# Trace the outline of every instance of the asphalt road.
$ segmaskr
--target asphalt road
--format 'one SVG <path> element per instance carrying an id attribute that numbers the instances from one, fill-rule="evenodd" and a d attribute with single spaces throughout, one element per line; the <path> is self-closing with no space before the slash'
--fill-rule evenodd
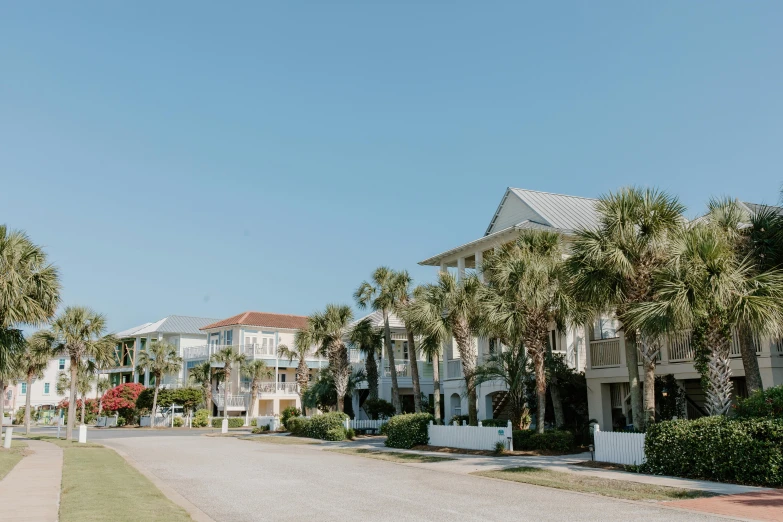
<path id="1" fill-rule="evenodd" d="M 140 436 L 111 437 L 101 441 L 105 444 L 120 449 L 218 522 L 234 522 L 263 520 L 290 521 L 310 519 L 353 521 L 424 521 L 475 520 L 495 522 L 505 520 L 565 521 L 579 520 L 622 521 L 640 519 L 665 522 L 682 521 L 726 520 L 642 504 L 472 476 L 437 468 L 440 463 L 421 465 L 405 465 L 322 451 L 321 446 L 283 445 L 245 441 L 230 438 L 144 434 Z"/>

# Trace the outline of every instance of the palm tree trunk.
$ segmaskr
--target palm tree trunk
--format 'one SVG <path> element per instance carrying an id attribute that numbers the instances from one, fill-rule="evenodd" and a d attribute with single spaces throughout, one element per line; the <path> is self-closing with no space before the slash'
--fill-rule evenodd
<path id="1" fill-rule="evenodd" d="M 80 418 L 80 424 L 85 424 L 85 411 L 86 395 L 82 395 L 81 399 Z"/>
<path id="2" fill-rule="evenodd" d="M 396 368 L 392 344 L 389 323 L 388 312 L 383 309 L 385 350 L 386 348 L 387 356 L 392 386 L 392 403 L 397 414 L 401 414 L 402 412 L 399 393 L 398 380 L 397 382 Z"/>
<path id="3" fill-rule="evenodd" d="M 75 357 L 71 357 L 70 366 L 70 387 L 67 424 L 66 431 L 66 440 L 72 440 L 73 433 L 73 429 L 75 422 L 75 413 L 77 394 L 77 372 L 79 360 Z"/>
<path id="4" fill-rule="evenodd" d="M 559 388 L 557 376 L 552 372 L 549 384 L 550 395 L 552 402 L 556 428 L 559 428 L 565 425 L 565 418 L 563 406 Z"/>
<path id="5" fill-rule="evenodd" d="M 460 355 L 462 366 L 463 375 L 465 380 L 468 399 L 468 412 L 470 425 L 477 425 L 478 421 L 477 416 L 477 392 L 475 384 L 475 372 L 477 355 L 473 345 L 471 333 L 466 323 L 463 321 L 455 324 L 453 330 L 454 336 Z"/>
<path id="6" fill-rule="evenodd" d="M 415 413 L 421 413 L 421 393 L 417 357 L 417 353 L 414 336 L 406 324 L 407 337 L 408 341 L 410 365 L 412 380 L 412 385 L 414 397 L 414 407 Z"/>
<path id="7" fill-rule="evenodd" d="M 0 393 L 1 391 L 0 400 L 0 433 L 2 433 L 3 424 L 5 413 L 4 409 L 5 409 L 6 390 L 5 386 L 5 382 L 0 378 Z"/>
<path id="8" fill-rule="evenodd" d="M 741 325 L 738 329 L 740 348 L 745 377 L 747 392 L 749 395 L 755 392 L 763 389 L 763 385 L 757 360 L 753 331 L 746 326 Z"/>
<path id="9" fill-rule="evenodd" d="M 629 378 L 629 384 L 631 397 L 632 419 L 632 423 L 635 428 L 641 430 L 644 428 L 643 407 L 641 390 L 639 378 L 639 368 L 638 353 L 636 345 L 636 336 L 634 332 L 627 331 L 625 334 L 625 342 L 626 362 Z"/>
<path id="10" fill-rule="evenodd" d="M 153 401 L 150 426 L 153 428 L 155 427 L 156 412 L 157 408 L 158 390 L 158 386 L 159 380 L 156 376 L 156 383 L 154 388 L 153 397 Z"/>
<path id="11" fill-rule="evenodd" d="M 25 402 L 25 434 L 28 435 L 30 434 L 31 413 L 31 392 L 33 380 L 32 376 L 28 374 L 27 383 L 27 392 Z"/>
<path id="12" fill-rule="evenodd" d="M 251 417 L 254 418 L 258 416 L 258 400 L 257 396 L 258 392 L 258 380 L 254 379 L 254 380 L 251 386 Z"/>
<path id="13" fill-rule="evenodd" d="M 228 364 L 226 364 L 225 369 L 224 395 L 223 414 L 223 418 L 226 419 L 228 418 L 227 408 L 228 402 L 228 397 L 229 383 L 231 375 L 230 374 L 231 372 Z"/>
<path id="14" fill-rule="evenodd" d="M 711 416 L 726 415 L 731 407 L 732 389 L 730 359 L 730 349 L 728 339 L 715 332 L 708 336 L 710 352 L 707 369 L 706 404 L 707 411 Z"/>
<path id="15" fill-rule="evenodd" d="M 645 358 L 644 363 L 644 425 L 649 426 L 655 422 L 655 415 L 656 411 L 655 404 L 655 373 L 656 363 L 655 358 Z"/>
<path id="16" fill-rule="evenodd" d="M 365 366 L 369 391 L 369 399 L 378 399 L 379 394 L 378 389 L 378 368 L 375 351 L 374 350 L 366 354 Z"/>
<path id="17" fill-rule="evenodd" d="M 532 353 L 534 364 L 534 369 L 536 382 L 537 398 L 537 418 L 536 429 L 537 433 L 544 433 L 546 406 L 546 377 L 544 363 L 543 347 L 533 348 Z"/>
<path id="18" fill-rule="evenodd" d="M 342 412 L 344 412 L 344 396 L 338 392 L 337 397 L 337 411 Z"/>
<path id="19" fill-rule="evenodd" d="M 436 425 L 441 423 L 441 414 L 440 391 L 439 364 L 439 357 L 437 353 L 432 355 L 433 373 L 433 408 Z"/>

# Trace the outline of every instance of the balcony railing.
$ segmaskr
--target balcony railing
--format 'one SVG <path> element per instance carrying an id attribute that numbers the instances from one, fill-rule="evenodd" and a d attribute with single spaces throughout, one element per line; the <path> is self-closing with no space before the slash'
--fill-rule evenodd
<path id="1" fill-rule="evenodd" d="M 613 367 L 620 366 L 621 361 L 620 356 L 620 342 L 619 338 L 611 338 L 613 339 L 596 340 L 590 341 L 590 353 L 592 368 L 598 368 Z"/>
<path id="2" fill-rule="evenodd" d="M 273 394 L 278 393 L 291 394 L 295 394 L 299 392 L 299 385 L 295 382 L 278 382 L 268 381 L 259 383 L 258 392 L 259 395 L 264 394 Z M 251 389 L 250 385 L 243 385 L 240 390 L 246 393 L 250 393 Z"/>
<path id="3" fill-rule="evenodd" d="M 241 352 L 245 355 L 251 357 L 261 357 L 259 356 L 276 357 L 278 353 L 273 345 L 269 344 L 251 343 L 247 343 L 241 347 Z"/>
<path id="4" fill-rule="evenodd" d="M 246 397 L 244 394 L 240 395 L 233 394 L 229 394 L 227 403 L 229 408 L 238 408 L 245 409 L 246 405 Z M 222 409 L 223 407 L 224 396 L 222 393 L 213 394 L 213 400 L 218 407 Z"/>
<path id="5" fill-rule="evenodd" d="M 409 361 L 401 361 L 399 362 L 395 362 L 396 374 L 397 377 L 411 377 L 410 366 Z M 383 377 L 391 377 L 391 371 L 388 362 L 384 361 L 383 370 Z"/>
<path id="6" fill-rule="evenodd" d="M 446 378 L 463 378 L 462 364 L 461 359 L 455 360 L 446 360 Z"/>

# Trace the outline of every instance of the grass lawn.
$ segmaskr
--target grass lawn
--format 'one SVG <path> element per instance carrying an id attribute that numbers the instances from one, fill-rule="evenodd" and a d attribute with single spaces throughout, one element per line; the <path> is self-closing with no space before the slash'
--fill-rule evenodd
<path id="1" fill-rule="evenodd" d="M 22 460 L 24 451 L 27 446 L 24 442 L 12 439 L 11 448 L 7 450 L 0 445 L 0 480 L 2 480 L 13 468 L 18 462 Z"/>
<path id="2" fill-rule="evenodd" d="M 645 500 L 662 501 L 688 499 L 702 497 L 714 496 L 713 493 L 696 490 L 691 490 L 619 480 L 609 479 L 566 472 L 561 472 L 529 467 L 520 467 L 501 470 L 477 472 L 473 473 L 475 475 L 561 489 L 631 500 Z"/>
<path id="3" fill-rule="evenodd" d="M 68 441 L 64 439 L 59 439 L 55 437 L 44 435 L 32 435 L 27 437 L 32 440 L 38 440 L 51 443 L 64 448 L 100 448 L 105 447 L 100 444 L 88 442 L 83 444 L 79 444 L 78 441 Z"/>
<path id="4" fill-rule="evenodd" d="M 240 440 L 245 440 L 254 442 L 287 445 L 304 445 L 321 444 L 321 441 L 313 439 L 299 437 L 285 436 L 261 435 L 263 436 L 240 437 Z"/>
<path id="5" fill-rule="evenodd" d="M 333 452 L 360 456 L 380 460 L 401 463 L 430 463 L 454 460 L 453 458 L 414 454 L 399 452 L 364 449 L 345 449 L 344 448 L 327 450 Z"/>

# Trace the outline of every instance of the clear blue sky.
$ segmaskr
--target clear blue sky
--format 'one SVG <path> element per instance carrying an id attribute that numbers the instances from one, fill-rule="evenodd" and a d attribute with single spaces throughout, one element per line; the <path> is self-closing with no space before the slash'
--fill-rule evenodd
<path id="1" fill-rule="evenodd" d="M 306 315 L 329 302 L 351 302 L 352 291 L 379 264 L 410 270 L 419 283 L 434 278 L 435 268 L 417 266 L 419 260 L 482 236 L 507 185 L 592 197 L 627 184 L 654 185 L 678 194 L 695 215 L 711 195 L 730 195 L 753 201 L 775 202 L 783 177 L 783 2 L 566 2 L 550 3 L 342 2 L 252 2 L 181 2 L 9 2 L 0 7 L 0 221 L 27 231 L 62 270 L 65 304 L 85 304 L 105 313 L 114 331 L 172 313 L 222 318 L 249 309 Z"/>

